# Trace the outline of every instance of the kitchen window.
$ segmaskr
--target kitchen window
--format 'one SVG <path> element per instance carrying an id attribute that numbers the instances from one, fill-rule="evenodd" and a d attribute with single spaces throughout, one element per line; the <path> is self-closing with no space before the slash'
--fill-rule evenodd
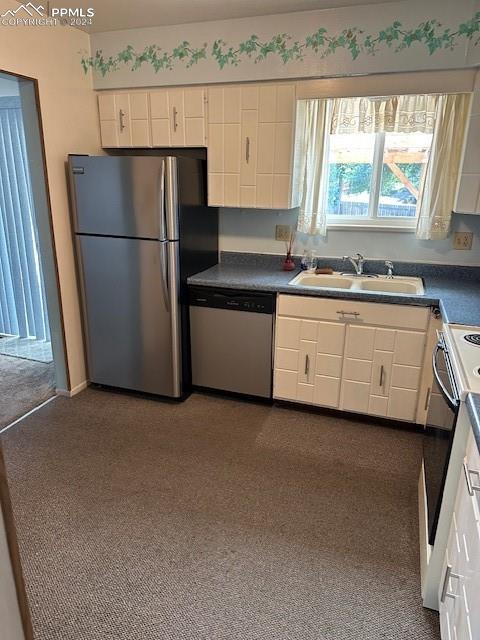
<path id="1" fill-rule="evenodd" d="M 408 133 L 384 132 L 375 133 L 351 133 L 327 134 L 328 138 L 325 147 L 326 157 L 323 186 L 328 225 L 346 224 L 351 225 L 372 225 L 414 227 L 416 223 L 419 190 L 431 148 L 432 134 L 415 132 Z"/>
<path id="2" fill-rule="evenodd" d="M 297 199 L 300 204 L 298 230 L 303 233 L 325 235 L 327 228 L 335 227 L 360 229 L 415 230 L 419 239 L 444 239 L 448 234 L 459 172 L 471 98 L 470 94 L 415 94 L 408 95 L 300 100 L 298 104 L 295 152 L 295 183 L 298 189 Z"/>

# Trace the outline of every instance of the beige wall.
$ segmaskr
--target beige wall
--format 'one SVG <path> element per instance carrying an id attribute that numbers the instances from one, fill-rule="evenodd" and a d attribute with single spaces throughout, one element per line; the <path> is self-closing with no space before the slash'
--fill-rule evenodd
<path id="1" fill-rule="evenodd" d="M 0 26 L 0 69 L 38 79 L 51 204 L 65 326 L 67 354 L 71 387 L 74 388 L 86 379 L 78 296 L 71 234 L 65 170 L 65 161 L 68 153 L 99 153 L 99 136 L 95 97 L 91 85 L 91 78 L 85 75 L 79 63 L 79 51 L 89 51 L 89 38 L 84 32 L 68 27 L 35 26 L 31 27 L 11 26 Z M 10 0 L 0 0 L 0 13 L 19 6 Z"/>

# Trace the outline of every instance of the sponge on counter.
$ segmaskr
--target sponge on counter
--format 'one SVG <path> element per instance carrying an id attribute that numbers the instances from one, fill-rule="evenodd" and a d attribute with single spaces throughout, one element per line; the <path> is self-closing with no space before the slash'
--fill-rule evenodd
<path id="1" fill-rule="evenodd" d="M 332 268 L 328 267 L 317 267 L 315 270 L 315 274 L 325 274 L 332 275 L 334 272 Z"/>

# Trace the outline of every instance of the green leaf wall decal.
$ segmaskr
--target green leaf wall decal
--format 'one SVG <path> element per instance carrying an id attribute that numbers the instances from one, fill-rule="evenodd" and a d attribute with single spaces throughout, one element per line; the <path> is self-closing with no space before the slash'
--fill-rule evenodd
<path id="1" fill-rule="evenodd" d="M 340 49 L 348 51 L 353 61 L 363 55 L 375 56 L 384 46 L 398 53 L 414 45 L 423 45 L 430 56 L 439 50 L 452 50 L 461 42 L 472 41 L 476 47 L 480 40 L 480 12 L 477 12 L 471 19 L 461 24 L 453 31 L 434 19 L 423 22 L 411 29 L 405 29 L 399 20 L 373 34 L 367 34 L 358 27 L 347 28 L 336 34 L 329 34 L 327 28 L 321 27 L 301 41 L 296 41 L 287 33 L 278 34 L 265 41 L 260 40 L 259 36 L 254 34 L 236 46 L 229 45 L 221 38 L 215 40 L 210 47 L 206 42 L 200 47 L 194 47 L 186 40 L 180 43 L 170 51 L 165 51 L 157 44 L 151 44 L 138 53 L 131 44 L 115 55 L 105 58 L 101 49 L 90 56 L 83 55 L 80 62 L 86 74 L 90 68 L 104 76 L 124 66 L 129 66 L 133 72 L 145 64 L 150 64 L 156 73 L 162 70 L 173 70 L 176 64 L 180 63 L 189 68 L 208 58 L 214 59 L 221 70 L 228 66 L 238 66 L 244 59 L 253 59 L 255 63 L 259 63 L 271 57 L 277 57 L 285 64 L 303 59 L 306 53 L 312 52 L 322 58 L 333 55 Z"/>

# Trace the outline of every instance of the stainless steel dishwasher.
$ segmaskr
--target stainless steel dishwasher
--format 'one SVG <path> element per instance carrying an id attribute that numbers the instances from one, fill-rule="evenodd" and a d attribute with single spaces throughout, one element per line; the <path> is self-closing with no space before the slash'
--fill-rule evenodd
<path id="1" fill-rule="evenodd" d="M 190 317 L 192 380 L 193 386 L 233 392 L 266 398 L 272 398 L 272 364 L 273 318 L 275 306 L 275 295 L 266 293 L 191 287 L 189 296 L 190 304 Z"/>

